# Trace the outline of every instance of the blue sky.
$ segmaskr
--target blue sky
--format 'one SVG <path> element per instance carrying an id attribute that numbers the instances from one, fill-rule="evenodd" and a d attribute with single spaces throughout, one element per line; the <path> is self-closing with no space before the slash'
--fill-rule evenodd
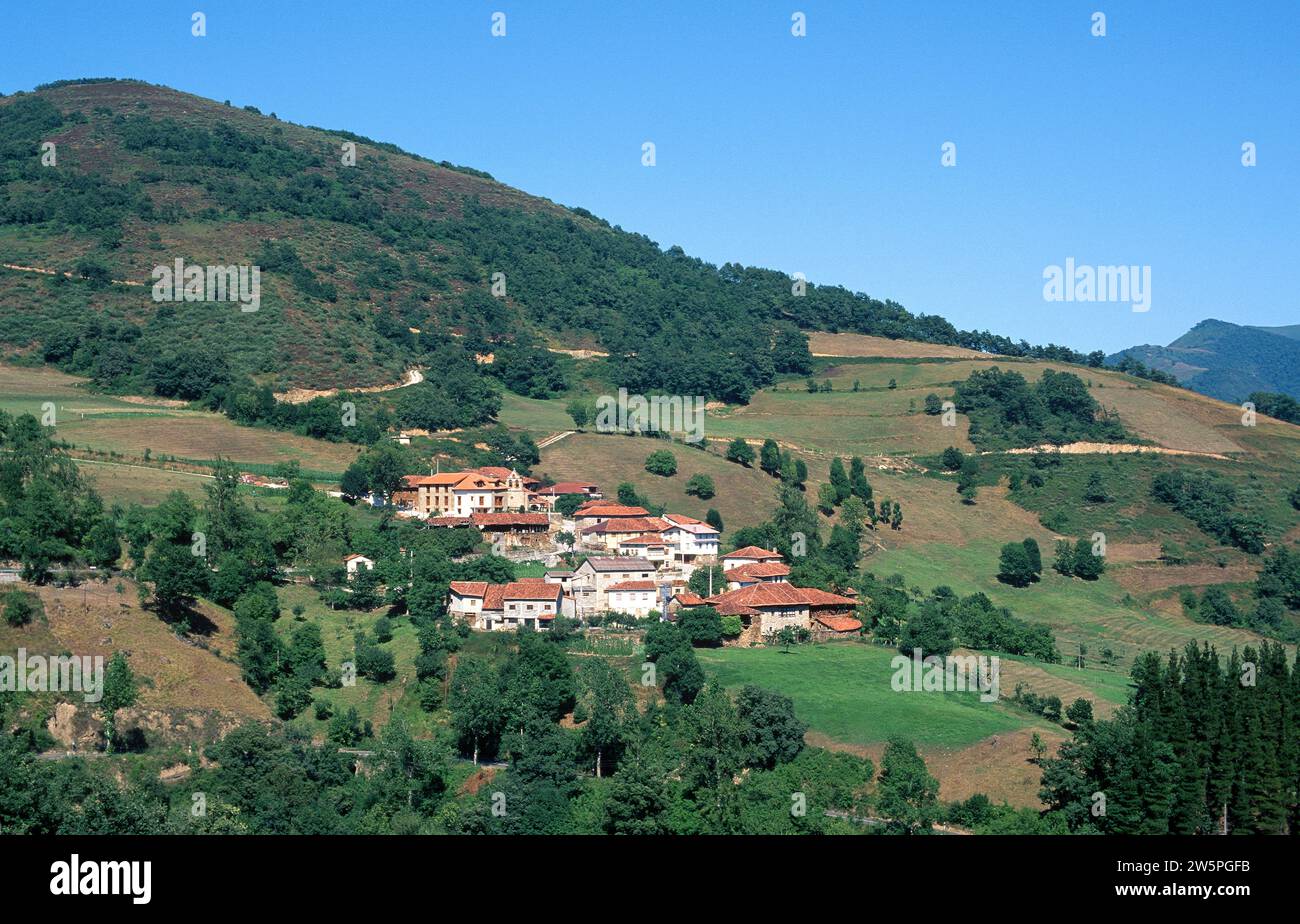
<path id="1" fill-rule="evenodd" d="M 1088 349 L 1168 342 L 1205 317 L 1265 326 L 1300 322 L 1296 266 L 1300 245 L 1300 2 L 1221 3 L 1040 0 L 1033 2 L 627 2 L 234 2 L 223 0 L 117 3 L 62 1 L 56 4 L 6 3 L 0 90 L 7 93 L 56 79 L 89 76 L 134 77 L 323 127 L 344 128 L 432 157 L 476 167 L 531 193 L 573 205 L 715 263 L 734 261 L 778 269 L 895 300 L 912 310 L 942 314 L 958 325 Z M 1044 301 L 1042 270 L 1071 256 L 1080 264 L 1150 265 L 1151 309 L 1137 314 L 1126 304 Z M 194 10 L 207 14 L 207 37 L 189 34 Z M 1257 144 L 1258 167 L 1240 165 L 1244 141 Z M 791 13 L 806 13 L 807 37 L 791 36 Z M 506 37 L 490 36 L 492 12 L 506 13 Z M 956 143 L 957 166 L 940 166 L 941 144 Z M 1090 35 L 1093 11 L 1106 12 L 1106 37 Z M 657 166 L 640 165 L 644 141 L 656 144 Z"/>

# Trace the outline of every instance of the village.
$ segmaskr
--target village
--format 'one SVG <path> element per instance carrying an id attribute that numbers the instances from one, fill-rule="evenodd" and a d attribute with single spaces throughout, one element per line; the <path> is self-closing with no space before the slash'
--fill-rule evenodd
<path id="1" fill-rule="evenodd" d="M 447 601 L 449 615 L 478 631 L 547 630 L 558 616 L 590 626 L 614 615 L 632 620 L 674 620 L 682 609 L 711 606 L 721 617 L 738 617 L 742 631 L 729 644 L 751 646 L 770 642 L 786 628 L 812 640 L 857 633 L 862 626 L 854 614 L 860 602 L 851 588 L 842 595 L 790 583 L 790 564 L 776 551 L 749 546 L 722 553 L 720 531 L 702 520 L 667 511 L 658 517 L 645 508 L 608 501 L 596 483 L 575 480 L 545 485 L 539 479 L 499 466 L 404 477 L 402 487 L 390 499 L 397 516 L 419 520 L 429 529 L 473 528 L 494 554 L 516 562 L 542 562 L 545 574 L 498 585 L 484 581 L 451 581 Z M 349 579 L 375 563 L 361 554 L 352 554 L 343 559 Z M 701 568 L 707 577 L 701 594 L 690 589 L 691 577 Z M 718 565 L 722 575 L 714 587 Z"/>

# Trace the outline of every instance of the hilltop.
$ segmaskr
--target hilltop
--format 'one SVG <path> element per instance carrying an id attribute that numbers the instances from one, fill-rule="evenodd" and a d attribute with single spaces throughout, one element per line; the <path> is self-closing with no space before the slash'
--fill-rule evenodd
<path id="1" fill-rule="evenodd" d="M 11 357 L 54 363 L 108 390 L 190 398 L 237 387 L 245 376 L 276 391 L 376 386 L 397 382 L 410 366 L 450 362 L 439 349 L 497 361 L 487 372 L 538 398 L 564 389 L 565 360 L 543 347 L 606 353 L 603 378 L 642 391 L 654 389 L 741 402 L 780 373 L 807 371 L 806 330 L 848 331 L 1010 354 L 1039 349 L 985 332 L 961 332 L 940 317 L 911 314 L 899 305 L 833 286 L 795 285 L 785 273 L 733 264 L 717 267 L 609 224 L 584 209 L 567 207 L 504 185 L 482 171 L 427 159 L 355 134 L 295 125 L 259 111 L 130 80 L 61 81 L 0 100 L 0 265 L 0 294 L 12 316 L 2 336 Z M 227 301 L 153 301 L 154 269 L 184 266 L 258 266 L 262 274 L 258 310 L 246 311 Z M 155 367 L 170 364 L 204 371 L 179 384 Z M 1047 346 L 1053 358 L 1070 358 L 1071 350 Z"/>
<path id="2" fill-rule="evenodd" d="M 1201 393 L 1230 402 L 1241 402 L 1254 392 L 1280 393 L 1300 397 L 1300 326 L 1282 327 L 1251 327 L 1208 318 L 1166 346 L 1146 345 L 1136 346 L 1107 357 L 1107 364 L 1115 365 L 1128 356 L 1153 369 L 1173 375 L 1182 384 Z"/>

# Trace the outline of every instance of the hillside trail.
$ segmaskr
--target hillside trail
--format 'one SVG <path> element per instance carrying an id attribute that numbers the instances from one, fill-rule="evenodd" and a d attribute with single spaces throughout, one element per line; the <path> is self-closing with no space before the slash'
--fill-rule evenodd
<path id="1" fill-rule="evenodd" d="M 381 393 L 407 387 L 425 381 L 425 376 L 418 367 L 410 367 L 403 375 L 402 381 L 385 385 L 327 389 L 291 389 L 287 391 L 274 393 L 274 397 L 279 401 L 291 404 L 302 404 L 319 397 L 329 397 L 343 392 L 354 393 Z"/>
<path id="2" fill-rule="evenodd" d="M 1058 446 L 1046 444 L 1030 447 L 1013 448 L 1005 450 L 983 451 L 979 455 L 1000 454 L 1034 454 L 1056 452 L 1065 455 L 1110 454 L 1130 454 L 1147 453 L 1177 456 L 1194 456 L 1219 460 L 1238 462 L 1242 460 L 1223 454 L 1205 451 L 1169 448 L 1160 446 L 1114 443 L 1077 442 Z"/>
<path id="3" fill-rule="evenodd" d="M 547 436 L 536 444 L 539 450 L 555 444 L 569 436 L 577 432 L 573 430 L 567 430 Z"/>
<path id="4" fill-rule="evenodd" d="M 36 273 L 51 276 L 61 275 L 67 278 L 74 278 L 74 273 L 70 271 L 60 271 L 52 269 L 16 264 L 0 263 L 0 268 L 18 271 Z M 142 287 L 147 284 L 137 281 L 112 279 L 112 284 Z"/>

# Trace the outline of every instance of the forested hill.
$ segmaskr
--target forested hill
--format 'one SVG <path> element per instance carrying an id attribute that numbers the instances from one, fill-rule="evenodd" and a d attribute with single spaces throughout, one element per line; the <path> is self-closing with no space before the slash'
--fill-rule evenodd
<path id="1" fill-rule="evenodd" d="M 1208 318 L 1165 347 L 1149 345 L 1132 347 L 1107 359 L 1112 366 L 1127 358 L 1134 359 L 1153 369 L 1172 375 L 1188 388 L 1225 401 L 1239 402 L 1258 392 L 1279 393 L 1300 399 L 1300 344 L 1296 326 L 1271 328 L 1244 326 Z"/>
<path id="2" fill-rule="evenodd" d="M 429 160 L 350 133 L 292 125 L 259 111 L 134 81 L 69 80 L 0 99 L 0 263 L 34 269 L 0 269 L 4 354 L 36 358 L 91 377 L 103 388 L 197 397 L 221 382 L 254 380 L 271 388 L 360 386 L 394 382 L 410 364 L 432 365 L 430 353 L 451 349 L 466 355 L 496 353 L 524 393 L 546 394 L 558 381 L 544 347 L 591 348 L 610 353 L 604 376 L 635 391 L 659 390 L 742 401 L 778 372 L 803 370 L 808 358 L 804 329 L 843 330 L 965 346 L 1000 353 L 1077 360 L 1082 357 L 1061 347 L 1036 348 L 985 332 L 961 332 L 938 316 L 913 315 L 898 305 L 837 287 L 810 285 L 798 296 L 784 273 L 730 264 L 716 267 L 609 224 L 582 209 L 566 208 L 505 186 L 483 172 Z M 152 300 L 152 272 L 177 260 L 189 265 L 261 267 L 261 302 L 256 312 L 227 303 Z M 343 164 L 346 142 L 355 143 L 355 165 Z M 177 383 L 175 368 L 194 374 Z"/>

